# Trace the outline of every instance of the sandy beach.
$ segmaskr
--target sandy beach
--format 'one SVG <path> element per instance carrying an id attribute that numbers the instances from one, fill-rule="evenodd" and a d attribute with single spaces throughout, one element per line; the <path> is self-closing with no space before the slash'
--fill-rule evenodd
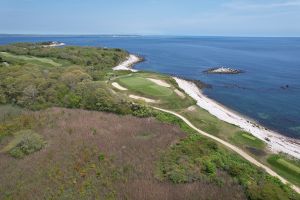
<path id="1" fill-rule="evenodd" d="M 123 62 L 117 66 L 112 69 L 115 70 L 129 70 L 133 72 L 137 72 L 139 70 L 132 69 L 131 67 L 135 64 L 141 61 L 142 59 L 135 55 L 131 54 L 130 54 L 126 61 Z"/>
<path id="2" fill-rule="evenodd" d="M 300 159 L 300 140 L 286 137 L 274 131 L 269 130 L 253 121 L 253 120 L 247 118 L 218 103 L 204 95 L 200 89 L 193 83 L 179 78 L 173 77 L 181 89 L 190 96 L 197 101 L 197 105 L 206 110 L 213 115 L 220 119 L 224 121 L 235 125 L 250 133 L 256 137 L 264 141 L 268 144 L 271 151 L 274 152 L 282 152 L 290 155 L 299 159 Z"/>

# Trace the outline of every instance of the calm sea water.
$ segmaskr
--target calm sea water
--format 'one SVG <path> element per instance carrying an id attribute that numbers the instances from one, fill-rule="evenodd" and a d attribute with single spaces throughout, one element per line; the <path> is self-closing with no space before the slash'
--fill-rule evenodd
<path id="1" fill-rule="evenodd" d="M 90 46 L 117 47 L 126 49 L 131 52 L 144 56 L 146 61 L 136 66 L 137 69 L 152 71 L 181 76 L 191 79 L 200 80 L 212 85 L 212 89 L 206 89 L 205 94 L 228 107 L 254 119 L 264 125 L 285 135 L 296 138 L 300 138 L 300 38 L 252 38 L 230 37 L 135 37 L 128 36 L 124 37 L 100 36 L 22 36 L 2 35 L 0 38 L 0 44 L 5 44 L 16 42 L 59 41 L 71 45 Z M 226 66 L 243 70 L 246 72 L 238 75 L 210 75 L 202 73 L 203 70 L 216 66 Z M 286 89 L 281 88 L 286 85 L 290 86 Z"/>

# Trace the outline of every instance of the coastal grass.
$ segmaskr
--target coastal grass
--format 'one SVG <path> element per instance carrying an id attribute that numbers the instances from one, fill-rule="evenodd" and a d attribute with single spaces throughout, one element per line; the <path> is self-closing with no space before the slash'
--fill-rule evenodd
<path id="1" fill-rule="evenodd" d="M 234 134 L 230 139 L 233 143 L 238 144 L 239 144 L 250 147 L 254 147 L 258 149 L 264 149 L 266 147 L 266 143 L 265 143 L 259 139 L 244 131 L 238 131 L 234 133 Z"/>
<path id="2" fill-rule="evenodd" d="M 218 137 L 224 140 L 234 144 L 243 149 L 247 152 L 252 154 L 257 157 L 265 156 L 266 152 L 265 150 L 266 144 L 257 138 L 246 132 L 241 130 L 240 128 L 234 125 L 225 122 L 215 117 L 205 110 L 197 106 L 194 106 L 186 109 L 182 109 L 179 113 L 185 117 L 190 121 L 198 128 L 210 134 Z"/>
<path id="3" fill-rule="evenodd" d="M 268 157 L 267 161 L 270 165 L 272 169 L 278 173 L 280 175 L 287 178 L 290 182 L 298 186 L 300 186 L 300 162 L 295 160 L 288 159 L 286 156 L 278 155 L 272 155 Z"/>
<path id="4" fill-rule="evenodd" d="M 183 109 L 180 111 L 180 115 L 181 114 L 189 120 L 198 128 L 208 133 L 219 137 L 223 139 L 227 139 L 229 136 L 233 135 L 233 133 L 241 129 L 235 126 L 222 121 L 217 118 L 209 113 L 209 112 L 197 106 L 192 106 L 194 107 Z"/>
<path id="5" fill-rule="evenodd" d="M 4 60 L 11 61 L 20 60 L 28 62 L 36 62 L 40 64 L 46 64 L 51 65 L 57 67 L 61 66 L 62 64 L 56 62 L 49 58 L 42 58 L 31 56 L 19 55 L 15 55 L 10 53 L 4 52 L 0 52 L 0 56 L 4 58 Z"/>

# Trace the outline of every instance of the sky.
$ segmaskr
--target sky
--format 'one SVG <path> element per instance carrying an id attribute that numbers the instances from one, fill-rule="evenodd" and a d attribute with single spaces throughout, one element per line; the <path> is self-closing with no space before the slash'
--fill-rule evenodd
<path id="1" fill-rule="evenodd" d="M 186 0 L 0 0 L 0 33 L 5 34 L 120 34 L 161 35 L 229 36 L 300 36 L 300 0 Z"/>

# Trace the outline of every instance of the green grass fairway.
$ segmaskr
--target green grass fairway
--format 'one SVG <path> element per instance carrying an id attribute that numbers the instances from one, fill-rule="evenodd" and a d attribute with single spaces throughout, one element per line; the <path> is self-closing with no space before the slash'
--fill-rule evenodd
<path id="1" fill-rule="evenodd" d="M 136 94 L 145 97 L 157 100 L 159 100 L 159 105 L 164 108 L 171 109 L 178 109 L 185 108 L 191 105 L 195 104 L 194 100 L 187 96 L 184 100 L 173 91 L 177 88 L 173 86 L 169 88 L 167 87 L 161 86 L 147 79 L 148 77 L 163 80 L 165 81 L 161 75 L 159 75 L 155 76 L 154 74 L 150 75 L 146 73 L 136 73 L 134 74 L 128 75 L 120 77 L 116 80 L 120 85 L 128 89 L 128 94 Z"/>
<path id="2" fill-rule="evenodd" d="M 295 161 L 291 161 L 281 156 L 275 155 L 271 155 L 267 160 L 268 163 L 272 166 L 273 170 L 277 172 L 278 174 L 288 178 L 288 180 L 297 185 L 300 186 L 300 166 L 298 161 L 298 163 Z"/>
<path id="3" fill-rule="evenodd" d="M 132 76 L 126 77 L 119 79 L 120 84 L 130 90 L 137 92 L 141 94 L 144 94 L 148 96 L 150 95 L 151 96 L 158 97 L 169 96 L 173 94 L 173 91 L 169 88 L 158 85 L 149 80 L 148 80 L 145 78 L 133 75 Z"/>
<path id="4" fill-rule="evenodd" d="M 0 56 L 2 56 L 7 59 L 9 60 L 7 61 L 11 60 L 9 59 L 22 60 L 30 62 L 37 62 L 47 64 L 58 67 L 59 66 L 61 66 L 61 64 L 53 61 L 52 59 L 46 58 L 40 58 L 31 56 L 15 55 L 5 52 L 0 52 Z"/>

